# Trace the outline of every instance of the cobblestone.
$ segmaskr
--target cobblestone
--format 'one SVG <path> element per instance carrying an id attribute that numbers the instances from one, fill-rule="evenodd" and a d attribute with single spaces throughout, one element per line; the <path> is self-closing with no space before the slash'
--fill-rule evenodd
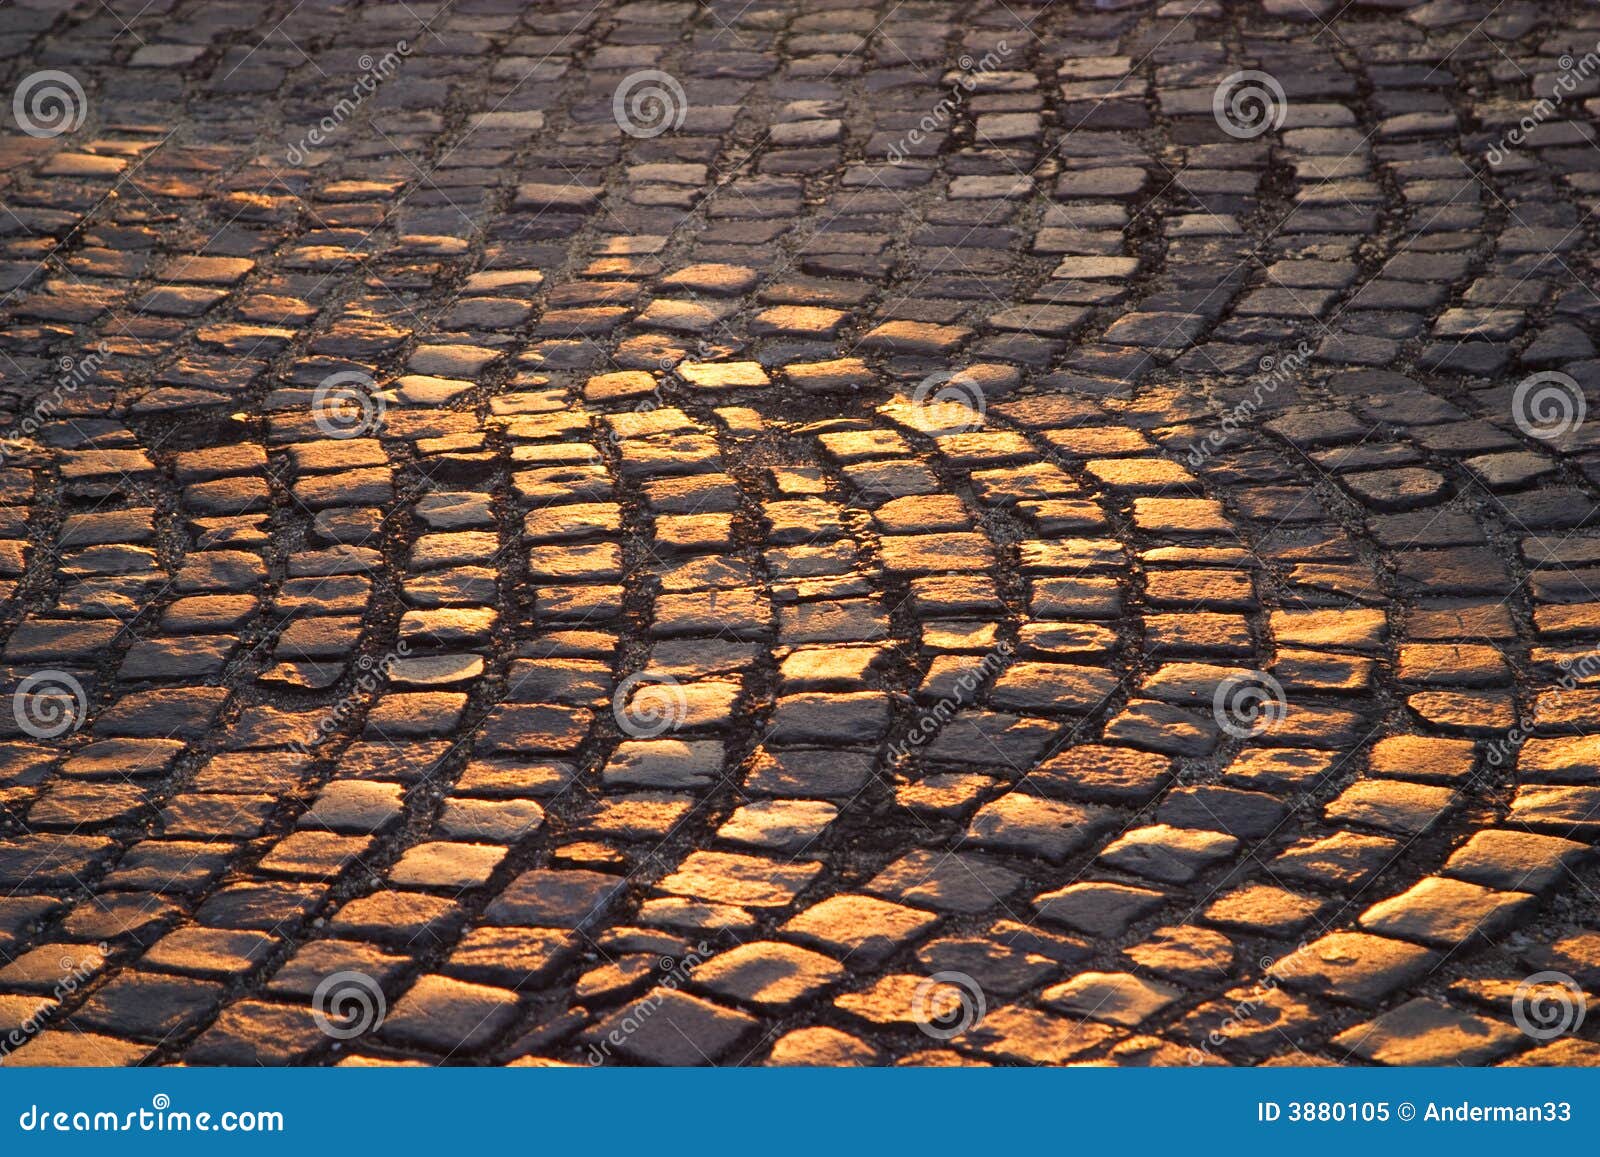
<path id="1" fill-rule="evenodd" d="M 1600 384 L 1591 88 L 1546 89 L 1597 62 L 1600 17 L 1578 4 L 984 3 L 529 3 L 131 5 L 71 1 L 0 8 L 0 595 L 0 974 L 0 1064 L 1596 1064 L 1587 1002 L 1600 992 L 1600 743 L 1589 731 L 1600 696 L 1600 456 L 1587 408 Z"/>

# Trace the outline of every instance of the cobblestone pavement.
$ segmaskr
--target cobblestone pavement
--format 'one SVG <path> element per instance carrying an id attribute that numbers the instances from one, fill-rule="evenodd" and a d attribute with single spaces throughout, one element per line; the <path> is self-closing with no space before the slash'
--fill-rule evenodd
<path id="1" fill-rule="evenodd" d="M 649 1063 L 1591 1063 L 1600 1053 L 1584 1004 L 1600 987 L 1600 739 L 1600 554 L 1594 348 L 1600 10 L 1544 0 L 986 3 L 817 0 L 390 3 L 22 0 L 0 10 L 6 113 L 0 144 L 1 523 L 0 1050 L 8 1064 Z"/>

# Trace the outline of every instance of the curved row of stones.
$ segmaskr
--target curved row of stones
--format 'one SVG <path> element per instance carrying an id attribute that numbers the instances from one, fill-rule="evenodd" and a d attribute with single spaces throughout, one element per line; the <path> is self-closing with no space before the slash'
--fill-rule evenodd
<path id="1" fill-rule="evenodd" d="M 62 66 L 88 88 L 89 121 L 70 136 L 5 136 L 4 385 L 18 420 L 6 445 L 4 664 L 22 697 L 0 769 L 0 1018 L 10 1063 L 927 1063 L 1586 1062 L 1594 1046 L 1574 1035 L 1544 1046 L 1512 1025 L 1517 984 L 1542 968 L 1594 985 L 1592 672 L 1594 487 L 1586 427 L 1545 442 L 1512 422 L 1512 384 L 1533 369 L 1591 378 L 1587 136 L 1554 120 L 1491 171 L 1481 150 L 1600 24 L 1529 4 L 1379 14 L 1206 2 L 1094 12 L 1059 6 L 603 5 L 590 14 L 516 3 L 291 12 L 175 3 L 140 42 L 108 8 L 7 9 L 9 78 Z M 1288 94 L 1278 132 L 1240 141 L 1217 130 L 1212 91 L 1241 67 L 1271 72 Z M 330 76 L 402 39 L 404 62 L 323 148 L 287 149 L 326 113 Z M 683 123 L 656 137 L 622 132 L 612 96 L 639 69 L 665 71 L 685 90 Z M 1257 735 L 1222 727 L 1216 691 L 1268 673 L 1285 708 Z M 327 1031 L 327 981 L 355 974 L 387 1015 L 359 1038 Z M 375 383 L 356 428 L 329 429 L 317 389 L 332 379 Z M 40 674 L 83 688 L 86 708 L 64 736 L 23 732 L 56 704 Z M 950 1030 L 929 1005 L 960 998 Z"/>

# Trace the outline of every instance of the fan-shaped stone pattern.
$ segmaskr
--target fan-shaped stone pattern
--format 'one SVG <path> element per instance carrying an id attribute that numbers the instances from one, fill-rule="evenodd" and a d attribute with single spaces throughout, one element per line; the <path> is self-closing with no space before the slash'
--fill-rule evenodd
<path id="1" fill-rule="evenodd" d="M 15 708 L 0 763 L 0 1015 L 38 1026 L 16 1063 L 918 1063 L 1584 1063 L 1595 1047 L 1581 1038 L 1541 1047 L 1513 1026 L 1520 980 L 1552 969 L 1593 990 L 1592 891 L 1579 881 L 1594 838 L 1595 482 L 1578 398 L 1593 373 L 1593 296 L 1564 275 L 1588 258 L 1591 151 L 1567 119 L 1521 129 L 1578 15 L 1528 6 L 1371 12 L 1227 5 L 720 11 L 605 4 L 588 14 L 514 3 L 468 12 L 216 13 L 188 3 L 121 22 L 93 7 L 0 13 L 16 81 L 48 59 L 85 88 L 85 120 L 68 134 L 5 138 L 4 373 L 0 635 Z M 328 977 L 355 971 L 386 1018 L 339 1046 L 319 1025 Z M 324 123 L 356 56 L 385 43 L 368 96 Z M 1262 124 L 1225 99 L 1243 73 L 1270 75 Z M 666 124 L 625 96 L 663 71 Z"/>

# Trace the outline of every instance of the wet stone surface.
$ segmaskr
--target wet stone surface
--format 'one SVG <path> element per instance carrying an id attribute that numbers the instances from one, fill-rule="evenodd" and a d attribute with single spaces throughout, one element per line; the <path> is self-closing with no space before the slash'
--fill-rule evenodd
<path id="1" fill-rule="evenodd" d="M 0 1064 L 1514 1064 L 1600 1056 L 1584 1007 L 1600 992 L 1600 656 L 1600 444 L 1586 409 L 1599 380 L 1592 82 L 1562 82 L 1600 38 L 1600 14 L 1570 3 L 1478 2 L 766 3 L 110 5 L 73 1 L 0 8 L 0 837 Z"/>

